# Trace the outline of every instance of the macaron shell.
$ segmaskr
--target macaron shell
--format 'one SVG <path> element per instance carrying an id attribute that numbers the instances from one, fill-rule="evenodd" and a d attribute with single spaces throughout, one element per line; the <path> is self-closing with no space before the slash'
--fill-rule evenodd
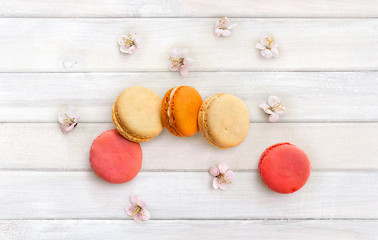
<path id="1" fill-rule="evenodd" d="M 260 159 L 259 166 L 259 170 L 262 181 L 272 190 L 279 193 L 292 193 L 298 190 L 304 186 L 308 180 L 311 172 L 311 164 L 309 159 L 305 152 L 296 146 L 289 143 L 281 143 L 272 146 L 265 150 Z"/>
<path id="2" fill-rule="evenodd" d="M 170 119 L 168 115 L 168 110 L 170 103 L 170 95 L 174 88 L 173 88 L 168 91 L 167 92 L 163 98 L 162 103 L 162 107 L 161 112 L 163 124 L 172 135 L 180 137 L 184 137 L 183 136 L 181 133 L 177 132 L 174 126 L 170 124 Z"/>
<path id="3" fill-rule="evenodd" d="M 138 136 L 137 138 L 136 134 L 130 132 L 125 128 L 123 126 L 120 122 L 116 109 L 116 101 L 115 101 L 112 108 L 112 119 L 115 126 L 118 132 L 125 138 L 130 141 L 138 143 L 148 141 L 152 139 L 152 137 L 146 137 Z"/>
<path id="4" fill-rule="evenodd" d="M 112 183 L 124 183 L 129 181 L 136 177 L 140 170 L 142 165 L 142 151 L 140 146 L 138 143 L 130 142 L 119 134 L 117 130 L 113 129 L 103 133 L 94 140 L 90 152 L 90 163 L 93 170 L 97 175 L 106 181 Z"/>
<path id="5" fill-rule="evenodd" d="M 123 133 L 122 135 L 129 135 L 138 139 L 148 140 L 158 135 L 163 130 L 163 124 L 161 118 L 161 99 L 159 95 L 147 88 L 139 86 L 131 87 L 122 92 L 115 101 L 113 108 L 113 119 L 118 129 L 122 129 L 124 130 L 119 132 L 127 132 L 127 134 Z"/>
<path id="6" fill-rule="evenodd" d="M 199 130 L 198 125 L 198 113 L 203 101 L 201 96 L 195 88 L 188 86 L 182 86 L 177 89 L 171 99 L 170 108 L 170 119 L 177 132 L 185 137 L 189 137 L 196 134 Z"/>
<path id="7" fill-rule="evenodd" d="M 216 94 L 209 97 L 204 101 L 199 111 L 198 118 L 198 125 L 201 133 L 207 142 L 214 146 L 215 147 L 223 149 L 227 149 L 217 145 L 208 133 L 209 131 L 206 122 L 206 112 L 211 104 L 211 102 L 221 95 L 225 94 L 223 93 L 219 93 L 221 94 Z"/>
<path id="8" fill-rule="evenodd" d="M 237 146 L 244 141 L 248 134 L 249 126 L 249 115 L 247 107 L 241 99 L 235 96 L 228 94 L 217 94 L 216 96 L 212 96 L 208 102 L 204 105 L 204 110 L 201 106 L 199 117 L 202 125 L 200 128 L 203 135 L 209 142 L 217 147 L 224 149 Z"/>

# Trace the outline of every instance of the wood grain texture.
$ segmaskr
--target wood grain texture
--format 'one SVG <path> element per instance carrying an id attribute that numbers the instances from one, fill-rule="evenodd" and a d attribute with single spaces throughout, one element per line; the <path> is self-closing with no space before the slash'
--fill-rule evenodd
<path id="1" fill-rule="evenodd" d="M 0 62 L 1 60 L 0 72 L 83 72 L 116 71 L 168 71 L 168 55 L 170 50 L 175 47 L 190 49 L 189 56 L 195 60 L 191 70 L 197 71 L 353 71 L 378 70 L 378 47 L 376 43 L 378 39 L 378 19 L 250 19 L 235 18 L 234 22 L 238 24 L 229 38 L 218 38 L 214 36 L 214 28 L 215 18 L 183 18 L 179 20 L 166 18 L 132 19 L 57 19 L 1 18 L 0 23 Z M 120 53 L 117 41 L 118 37 L 131 29 L 137 30 L 144 40 L 143 47 L 131 56 Z M 281 55 L 276 59 L 267 60 L 262 58 L 255 46 L 261 36 L 272 33 L 277 37 Z"/>
<path id="2" fill-rule="evenodd" d="M 354 240 L 358 239 L 371 240 L 375 240 L 378 233 L 377 229 L 378 225 L 378 221 L 328 220 L 297 220 L 293 221 L 287 220 L 267 220 L 263 221 L 257 220 L 245 221 L 235 220 L 198 221 L 178 220 L 153 220 L 139 224 L 132 221 L 118 220 L 29 220 L 4 221 L 0 221 L 0 238 L 6 240 L 42 240 L 47 239 L 64 240 L 68 239 L 85 240 L 92 239 L 92 240 L 115 239 L 163 240 L 174 239 L 186 240 L 199 239 L 205 240 L 222 239 L 251 239 L 251 235 L 255 239 L 275 239 L 290 240 L 297 239 L 316 240 L 320 239 L 327 240 Z"/>
<path id="3" fill-rule="evenodd" d="M 249 135 L 240 146 L 226 150 L 217 149 L 205 142 L 200 133 L 190 138 L 180 138 L 170 135 L 165 129 L 161 135 L 150 141 L 141 144 L 143 152 L 143 171 L 175 170 L 188 171 L 208 171 L 209 167 L 222 162 L 228 164 L 233 170 L 253 170 L 257 169 L 259 157 L 266 148 L 276 143 L 283 142 L 290 142 L 299 146 L 308 154 L 312 162 L 313 169 L 318 170 L 378 170 L 378 162 L 376 158 L 378 151 L 376 144 L 378 140 L 378 123 L 274 123 L 257 123 L 251 125 Z M 74 131 L 68 135 L 62 134 L 57 123 L 45 124 L 34 123 L 36 124 L 0 124 L 0 169 L 44 169 L 67 170 L 89 170 L 89 151 L 93 140 L 104 131 L 115 127 L 111 123 L 97 124 L 84 124 L 80 123 Z"/>
<path id="4" fill-rule="evenodd" d="M 236 0 L 231 2 L 226 0 L 211 0 L 207 1 L 193 0 L 167 0 L 163 1 L 145 0 L 99 0 L 95 1 L 85 0 L 64 0 L 51 2 L 47 0 L 14 0 L 10 1 L 4 0 L 0 0 L 1 9 L 0 13 L 0 17 L 219 17 L 223 16 L 234 17 L 378 17 L 378 1 L 374 0 L 366 0 L 362 1 L 350 0 L 339 1 L 337 0 L 308 0 L 296 1 L 292 0 L 283 2 L 278 0 L 260 0 L 256 1 L 244 0 Z"/>
<path id="5" fill-rule="evenodd" d="M 56 122 L 58 111 L 68 105 L 75 105 L 79 107 L 82 122 L 111 122 L 111 107 L 117 95 L 129 86 L 142 85 L 152 89 L 163 97 L 166 91 L 177 85 L 187 85 L 194 86 L 200 93 L 204 99 L 216 93 L 225 92 L 238 96 L 247 104 L 250 114 L 250 122 L 267 122 L 268 116 L 257 105 L 267 101 L 268 96 L 273 95 L 279 96 L 289 111 L 279 121 L 284 122 L 378 121 L 378 111 L 371 111 L 378 108 L 378 72 L 223 72 L 219 73 L 211 72 L 192 72 L 185 79 L 181 79 L 176 73 L 171 72 L 163 73 L 156 72 L 152 73 L 81 73 L 24 73 L 20 74 L 12 73 L 0 73 L 0 122 Z"/>
<path id="6" fill-rule="evenodd" d="M 257 172 L 236 172 L 235 179 L 227 191 L 216 190 L 212 188 L 212 176 L 205 172 L 143 172 L 130 182 L 118 185 L 107 183 L 91 172 L 45 172 L 1 171 L 0 178 L 0 205 L 1 219 L 99 219 L 128 219 L 124 209 L 129 203 L 129 196 L 136 194 L 145 200 L 151 213 L 151 219 L 168 219 L 172 220 L 185 219 L 221 219 L 310 218 L 333 218 L 378 219 L 378 191 L 374 191 L 378 177 L 378 172 L 323 172 L 313 171 L 307 184 L 300 190 L 293 194 L 279 194 L 271 191 L 263 184 Z"/>

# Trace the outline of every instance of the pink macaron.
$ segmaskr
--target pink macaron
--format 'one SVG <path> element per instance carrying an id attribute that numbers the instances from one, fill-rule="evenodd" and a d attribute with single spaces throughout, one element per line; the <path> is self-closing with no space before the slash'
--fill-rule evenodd
<path id="1" fill-rule="evenodd" d="M 265 185 L 275 192 L 286 194 L 295 192 L 304 186 L 310 177 L 311 169 L 311 164 L 309 159 L 305 152 L 298 147 L 289 143 L 279 143 L 267 148 L 261 156 L 258 167 L 261 178 Z"/>
<path id="2" fill-rule="evenodd" d="M 93 170 L 96 174 L 107 182 L 119 184 L 127 182 L 136 177 L 140 170 L 142 165 L 142 151 L 139 143 L 129 141 L 120 135 L 116 129 L 112 129 L 104 132 L 95 139 L 90 150 L 90 163 Z"/>

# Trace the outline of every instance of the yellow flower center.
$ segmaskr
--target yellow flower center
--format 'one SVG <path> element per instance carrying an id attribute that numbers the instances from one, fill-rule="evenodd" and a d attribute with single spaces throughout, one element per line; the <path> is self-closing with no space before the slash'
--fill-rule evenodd
<path id="1" fill-rule="evenodd" d="M 219 20 L 220 24 L 220 27 L 219 28 L 223 30 L 226 30 L 227 29 L 226 25 L 230 20 L 225 17 L 223 17 Z"/>
<path id="2" fill-rule="evenodd" d="M 169 59 L 171 61 L 175 64 L 179 65 L 183 65 L 184 63 L 184 58 L 175 58 L 170 56 Z"/>
<path id="3" fill-rule="evenodd" d="M 224 183 L 231 184 L 232 183 L 230 179 L 225 176 L 225 174 L 221 174 L 221 172 L 217 177 L 219 180 L 220 178 L 220 183 Z"/>
<path id="4" fill-rule="evenodd" d="M 63 120 L 63 124 L 67 125 L 71 125 L 75 123 L 74 118 L 71 118 L 67 116 L 69 115 L 65 114 L 66 118 Z"/>
<path id="5" fill-rule="evenodd" d="M 132 213 L 132 215 L 134 215 L 138 213 L 139 211 L 140 213 L 141 208 L 138 204 Z"/>
<path id="6" fill-rule="evenodd" d="M 273 42 L 275 41 L 273 37 L 268 38 L 270 37 L 266 37 L 266 41 L 268 42 L 268 46 L 265 46 L 269 49 L 273 48 L 272 47 Z"/>
<path id="7" fill-rule="evenodd" d="M 277 111 L 285 111 L 285 110 L 282 104 L 280 103 L 282 102 L 280 102 L 276 103 L 273 107 L 269 107 L 270 110 L 274 112 Z"/>
<path id="8" fill-rule="evenodd" d="M 126 37 L 123 37 L 123 41 L 124 47 L 130 47 L 134 45 L 135 45 L 134 39 L 133 41 L 132 38 L 133 37 L 129 32 Z"/>

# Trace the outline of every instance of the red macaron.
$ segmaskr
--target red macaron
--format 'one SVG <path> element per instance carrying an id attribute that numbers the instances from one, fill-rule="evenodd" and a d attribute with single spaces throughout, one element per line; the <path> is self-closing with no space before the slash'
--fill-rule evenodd
<path id="1" fill-rule="evenodd" d="M 261 178 L 265 185 L 275 192 L 286 194 L 295 192 L 304 186 L 310 177 L 311 169 L 311 164 L 309 159 L 305 152 L 296 146 L 289 143 L 279 143 L 267 148 L 261 156 L 258 167 Z"/>
<path id="2" fill-rule="evenodd" d="M 90 163 L 93 170 L 96 174 L 107 182 L 119 184 L 120 183 L 124 183 L 129 181 L 136 177 L 140 170 L 142 165 L 142 151 L 139 143 L 129 141 L 120 135 L 116 129 L 112 129 L 104 132 L 95 139 L 90 150 Z"/>

